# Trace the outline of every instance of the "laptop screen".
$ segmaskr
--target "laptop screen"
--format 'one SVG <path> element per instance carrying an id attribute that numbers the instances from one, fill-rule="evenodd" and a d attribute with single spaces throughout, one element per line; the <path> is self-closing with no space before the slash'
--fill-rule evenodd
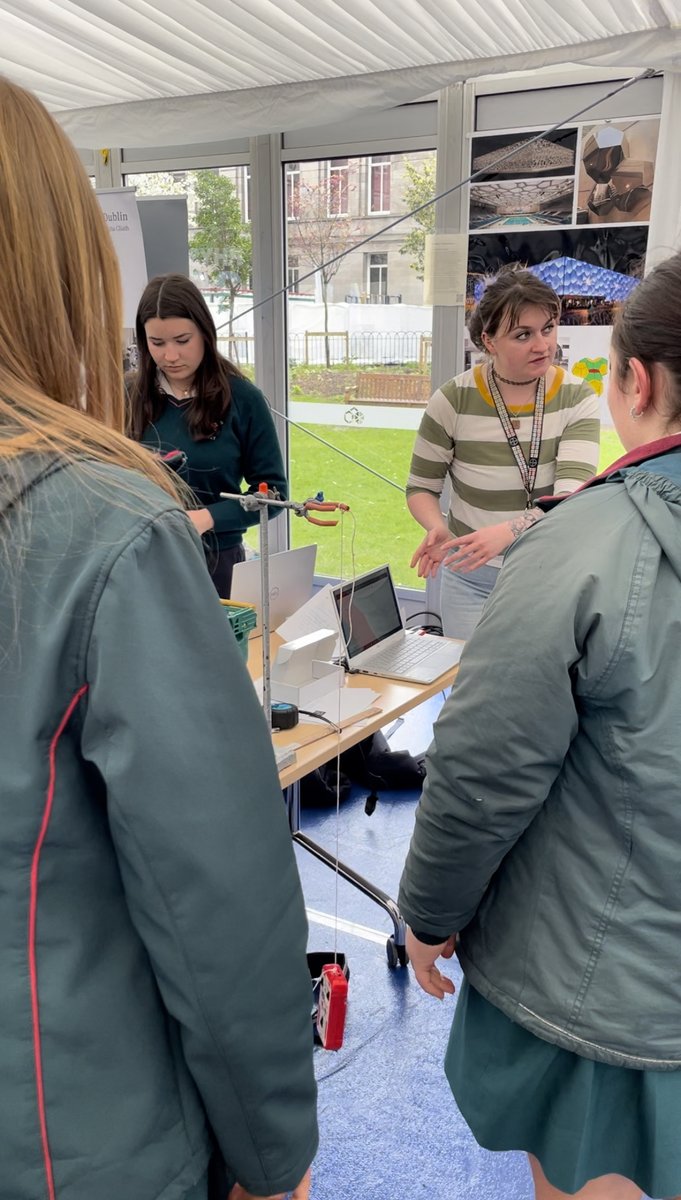
<path id="1" fill-rule="evenodd" d="M 340 617 L 344 640 L 346 644 L 348 656 L 351 659 L 392 635 L 401 631 L 403 627 L 389 567 L 383 566 L 357 578 L 353 586 L 351 581 L 338 586 L 333 591 L 335 602 Z"/>

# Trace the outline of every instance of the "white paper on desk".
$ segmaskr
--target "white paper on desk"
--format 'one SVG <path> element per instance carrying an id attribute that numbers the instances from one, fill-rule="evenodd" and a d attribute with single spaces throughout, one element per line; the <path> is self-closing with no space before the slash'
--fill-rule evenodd
<path id="1" fill-rule="evenodd" d="M 310 709 L 321 712 L 325 717 L 337 724 L 344 722 L 372 707 L 379 698 L 379 693 L 368 688 L 349 688 L 345 687 L 316 698 L 310 705 Z M 306 716 L 301 714 L 299 723 L 326 724 L 313 717 Z"/>
<path id="2" fill-rule="evenodd" d="M 317 592 L 300 608 L 280 625 L 276 631 L 286 642 L 291 641 L 310 633 L 318 632 L 324 629 L 338 630 L 338 615 L 336 605 L 332 595 L 331 585 L 326 585 Z M 333 652 L 335 658 L 340 652 L 340 637 Z"/>

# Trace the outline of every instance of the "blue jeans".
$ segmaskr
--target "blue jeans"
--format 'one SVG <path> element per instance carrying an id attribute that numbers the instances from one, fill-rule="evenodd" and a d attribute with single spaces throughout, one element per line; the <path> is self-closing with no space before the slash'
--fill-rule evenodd
<path id="1" fill-rule="evenodd" d="M 467 640 L 471 635 L 479 620 L 486 602 L 497 580 L 500 568 L 485 565 L 469 573 L 463 573 L 441 567 L 441 609 L 443 632 L 445 636 Z"/>

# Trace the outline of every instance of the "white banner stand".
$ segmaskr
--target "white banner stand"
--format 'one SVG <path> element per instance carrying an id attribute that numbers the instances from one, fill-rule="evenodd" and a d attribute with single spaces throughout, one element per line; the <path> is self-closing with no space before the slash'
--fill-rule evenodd
<path id="1" fill-rule="evenodd" d="M 103 211 L 119 262 L 123 294 L 123 323 L 125 328 L 134 329 L 136 313 L 140 298 L 148 280 L 144 245 L 136 196 L 134 188 L 97 189 L 96 195 Z"/>

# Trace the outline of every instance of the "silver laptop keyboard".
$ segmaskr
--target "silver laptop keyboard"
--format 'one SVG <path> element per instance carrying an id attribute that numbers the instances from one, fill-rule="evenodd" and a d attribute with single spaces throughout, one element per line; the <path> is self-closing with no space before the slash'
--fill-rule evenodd
<path id="1" fill-rule="evenodd" d="M 382 667 L 393 670 L 403 670 L 413 667 L 425 659 L 433 656 L 434 652 L 441 647 L 432 645 L 434 641 L 440 640 L 427 635 L 421 636 L 408 636 L 400 648 L 390 648 L 371 658 L 371 669 L 380 673 Z"/>

